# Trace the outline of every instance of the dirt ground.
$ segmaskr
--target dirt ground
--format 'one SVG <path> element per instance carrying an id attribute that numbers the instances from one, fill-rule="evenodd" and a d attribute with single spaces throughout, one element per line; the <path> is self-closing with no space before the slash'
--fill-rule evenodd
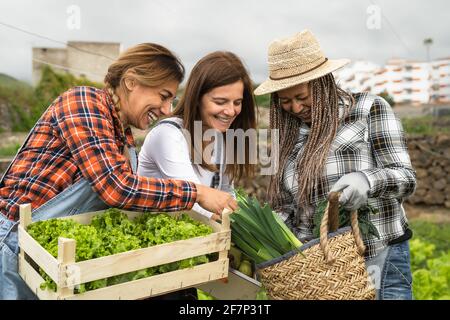
<path id="1" fill-rule="evenodd" d="M 411 205 L 406 203 L 404 207 L 407 217 L 410 221 L 415 220 L 424 220 L 429 221 L 435 223 L 450 223 L 450 210 L 444 207 L 424 206 Z"/>

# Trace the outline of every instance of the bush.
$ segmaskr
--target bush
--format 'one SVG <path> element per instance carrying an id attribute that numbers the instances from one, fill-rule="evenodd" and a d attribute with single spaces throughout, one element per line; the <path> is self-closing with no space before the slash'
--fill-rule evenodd
<path id="1" fill-rule="evenodd" d="M 415 299 L 420 300 L 446 300 L 450 299 L 450 251 L 446 253 L 442 253 L 436 257 L 435 250 L 435 245 L 430 243 L 425 242 L 419 239 L 415 239 L 410 242 L 411 246 L 411 263 L 413 282 L 413 294 Z"/>
<path id="2" fill-rule="evenodd" d="M 270 94 L 266 94 L 268 95 L 256 96 L 255 97 L 257 106 L 262 107 L 270 107 Z"/>
<path id="3" fill-rule="evenodd" d="M 0 103 L 3 103 L 6 108 L 1 111 L 6 113 L 3 120 L 8 122 L 13 131 L 27 131 L 32 127 L 33 123 L 30 117 L 30 110 L 35 101 L 34 92 L 32 87 L 24 82 L 16 80 L 16 79 L 0 74 Z"/>
<path id="4" fill-rule="evenodd" d="M 0 157 L 9 157 L 14 156 L 17 152 L 21 145 L 19 144 L 15 144 L 11 145 L 8 145 L 1 148 L 0 149 Z"/>
<path id="5" fill-rule="evenodd" d="M 414 239 L 410 241 L 411 257 L 411 265 L 413 280 L 413 290 L 414 298 L 418 300 L 446 300 L 450 299 L 450 246 L 449 242 L 450 224 L 436 224 L 425 221 L 415 221 L 411 223 L 411 227 L 414 233 Z"/>
<path id="6" fill-rule="evenodd" d="M 31 111 L 31 119 L 34 124 L 37 121 L 41 115 L 56 98 L 64 92 L 73 87 L 78 86 L 91 86 L 99 88 L 103 86 L 102 84 L 93 82 L 83 77 L 78 78 L 69 73 L 63 74 L 54 72 L 49 66 L 45 66 L 42 70 L 41 80 L 35 90 L 36 101 Z"/>
<path id="7" fill-rule="evenodd" d="M 383 98 L 389 103 L 391 107 L 394 107 L 396 103 L 395 104 L 394 98 L 386 91 L 384 91 L 380 93 L 379 96 Z"/>
<path id="8" fill-rule="evenodd" d="M 11 130 L 17 132 L 29 131 L 47 108 L 60 94 L 74 86 L 92 86 L 102 88 L 102 84 L 93 82 L 83 77 L 78 78 L 70 74 L 63 74 L 55 72 L 47 65 L 42 70 L 42 78 L 35 89 L 26 83 L 0 73 L 0 102 L 3 102 L 6 106 L 5 112 L 7 113 L 6 117 L 7 121 L 11 121 Z"/>
<path id="9" fill-rule="evenodd" d="M 434 116 L 424 116 L 422 117 L 408 118 L 402 119 L 402 124 L 405 132 L 409 134 L 417 134 L 432 135 L 442 133 L 450 133 L 450 116 L 432 117 Z"/>

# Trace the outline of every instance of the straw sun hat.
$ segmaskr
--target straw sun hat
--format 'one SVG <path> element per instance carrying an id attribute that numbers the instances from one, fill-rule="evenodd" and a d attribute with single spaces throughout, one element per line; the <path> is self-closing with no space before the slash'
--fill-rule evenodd
<path id="1" fill-rule="evenodd" d="M 347 59 L 331 60 L 325 57 L 316 38 L 309 30 L 305 30 L 291 37 L 274 41 L 270 44 L 268 52 L 269 78 L 254 90 L 255 95 L 261 95 L 271 93 L 319 78 L 344 66 L 351 61 Z"/>

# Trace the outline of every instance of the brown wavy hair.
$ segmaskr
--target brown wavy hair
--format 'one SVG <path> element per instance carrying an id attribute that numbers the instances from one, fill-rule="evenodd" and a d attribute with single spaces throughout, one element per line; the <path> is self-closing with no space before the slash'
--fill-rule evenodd
<path id="1" fill-rule="evenodd" d="M 109 66 L 108 71 L 104 79 L 106 89 L 112 97 L 117 112 L 120 112 L 120 102 L 116 91 L 120 87 L 125 96 L 128 97 L 128 91 L 125 85 L 125 79 L 129 78 L 133 79 L 143 86 L 152 87 L 160 86 L 167 82 L 172 81 L 182 82 L 185 75 L 185 68 L 177 56 L 168 49 L 158 44 L 150 43 L 143 43 L 132 47 L 123 52 L 116 61 Z"/>
<path id="2" fill-rule="evenodd" d="M 232 123 L 230 129 L 240 129 L 244 130 L 256 128 L 256 105 L 253 93 L 253 85 L 247 71 L 239 57 L 233 53 L 225 51 L 217 51 L 204 56 L 194 67 L 186 84 L 185 91 L 172 115 L 183 119 L 183 127 L 190 133 L 191 145 L 191 159 L 194 163 L 195 156 L 203 154 L 202 150 L 195 150 L 194 137 L 194 121 L 201 121 L 201 100 L 203 96 L 215 88 L 235 83 L 240 80 L 243 82 L 244 86 L 242 109 L 240 113 Z M 237 146 L 235 143 L 234 152 L 234 160 L 232 164 L 227 164 L 225 172 L 229 177 L 231 181 L 238 180 L 242 177 L 254 177 L 255 165 L 249 163 L 249 144 L 245 143 L 245 164 L 238 164 L 237 159 Z M 202 156 L 202 161 L 201 166 L 212 171 L 216 171 L 217 167 L 206 164 Z M 225 142 L 225 134 L 223 136 Z"/>

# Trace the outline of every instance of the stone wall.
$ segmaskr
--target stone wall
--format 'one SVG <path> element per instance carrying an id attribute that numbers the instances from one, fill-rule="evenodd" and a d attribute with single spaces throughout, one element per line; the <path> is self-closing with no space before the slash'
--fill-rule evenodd
<path id="1" fill-rule="evenodd" d="M 432 137 L 410 137 L 408 143 L 411 159 L 417 174 L 417 189 L 413 196 L 407 200 L 412 204 L 419 204 L 450 207 L 450 135 L 439 135 Z"/>

